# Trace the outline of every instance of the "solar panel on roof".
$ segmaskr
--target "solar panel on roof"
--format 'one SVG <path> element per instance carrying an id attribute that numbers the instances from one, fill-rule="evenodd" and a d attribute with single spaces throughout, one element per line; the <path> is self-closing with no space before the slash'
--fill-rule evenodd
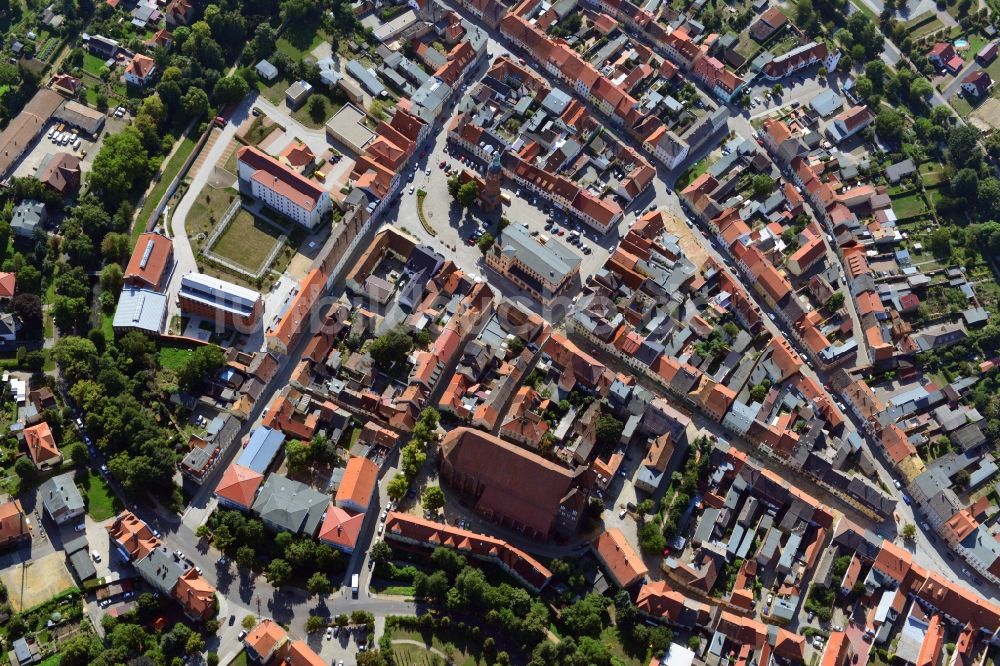
<path id="1" fill-rule="evenodd" d="M 144 254 L 140 263 L 140 269 L 144 270 L 147 264 L 154 246 L 154 239 L 149 239 L 147 246 L 144 252 Z"/>

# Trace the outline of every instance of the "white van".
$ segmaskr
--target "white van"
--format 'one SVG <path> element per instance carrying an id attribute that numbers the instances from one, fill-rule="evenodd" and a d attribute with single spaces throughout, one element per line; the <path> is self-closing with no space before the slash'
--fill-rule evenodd
<path id="1" fill-rule="evenodd" d="M 73 143 L 73 149 L 75 150 L 79 150 L 82 144 L 82 141 L 78 136 Z"/>

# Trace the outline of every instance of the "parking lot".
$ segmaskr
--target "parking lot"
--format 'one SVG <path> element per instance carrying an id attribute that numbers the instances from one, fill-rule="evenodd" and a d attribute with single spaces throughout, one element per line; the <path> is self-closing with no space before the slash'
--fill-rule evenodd
<path id="1" fill-rule="evenodd" d="M 81 159 L 81 171 L 84 175 L 90 170 L 92 162 L 105 136 L 111 133 L 118 133 L 127 123 L 127 116 L 118 119 L 112 115 L 106 119 L 104 128 L 97 137 L 88 137 L 80 133 L 74 135 L 71 128 L 55 120 L 51 122 L 33 147 L 22 159 L 14 171 L 14 177 L 24 177 L 35 176 L 46 157 L 61 152 L 69 153 Z M 65 142 L 54 141 L 56 130 L 63 125 L 62 133 L 66 133 Z M 73 140 L 80 138 L 79 148 L 74 146 Z"/>
<path id="2" fill-rule="evenodd" d="M 601 234 L 557 211 L 541 199 L 520 191 L 514 183 L 506 180 L 502 191 L 511 203 L 502 207 L 502 211 L 488 214 L 475 207 L 464 212 L 448 192 L 447 182 L 450 176 L 440 164 L 451 167 L 451 175 L 464 168 L 470 168 L 483 177 L 486 165 L 455 146 L 447 144 L 447 131 L 442 131 L 434 135 L 433 144 L 419 152 L 416 167 L 405 176 L 398 212 L 390 211 L 387 218 L 397 218 L 397 224 L 423 242 L 431 245 L 453 260 L 465 271 L 482 277 L 508 295 L 518 292 L 513 285 L 486 268 L 474 239 L 478 230 L 485 230 L 497 237 L 497 222 L 501 213 L 513 224 L 524 224 L 534 234 L 565 245 L 581 257 L 581 275 L 592 274 L 602 267 L 617 244 L 618 234 L 613 228 L 608 234 Z M 436 234 L 432 235 L 423 228 L 417 216 L 417 193 L 425 190 L 424 215 Z M 635 219 L 634 212 L 627 212 L 621 228 L 626 229 L 629 222 Z M 571 232 L 576 238 L 579 233 L 577 245 L 569 243 Z M 556 226 L 545 227 L 551 218 Z"/>

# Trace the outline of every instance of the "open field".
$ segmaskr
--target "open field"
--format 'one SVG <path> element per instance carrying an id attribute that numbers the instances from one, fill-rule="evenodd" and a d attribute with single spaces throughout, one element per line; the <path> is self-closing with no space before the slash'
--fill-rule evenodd
<path id="1" fill-rule="evenodd" d="M 253 272 L 257 272 L 280 239 L 281 231 L 262 219 L 256 217 L 246 210 L 241 210 L 236 215 L 216 242 L 211 251 Z"/>

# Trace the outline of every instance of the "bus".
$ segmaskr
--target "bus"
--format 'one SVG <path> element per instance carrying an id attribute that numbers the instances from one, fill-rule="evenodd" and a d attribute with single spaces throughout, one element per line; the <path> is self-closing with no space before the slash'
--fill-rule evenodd
<path id="1" fill-rule="evenodd" d="M 356 573 L 352 575 L 351 583 L 352 587 L 352 596 L 357 599 L 359 591 L 359 574 Z"/>

